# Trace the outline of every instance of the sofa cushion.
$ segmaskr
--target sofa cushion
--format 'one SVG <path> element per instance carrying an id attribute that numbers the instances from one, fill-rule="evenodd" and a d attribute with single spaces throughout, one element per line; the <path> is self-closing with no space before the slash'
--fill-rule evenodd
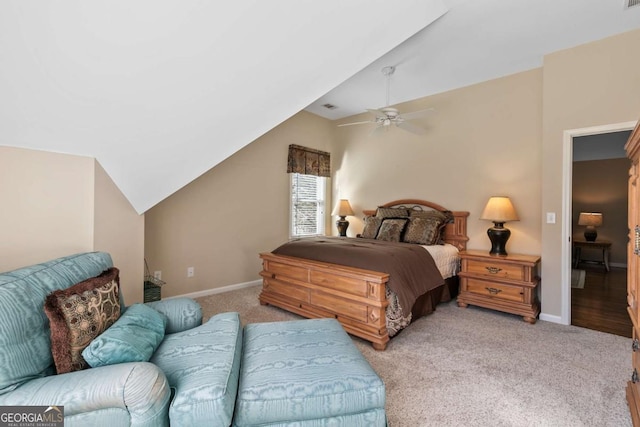
<path id="1" fill-rule="evenodd" d="M 115 323 L 92 341 L 82 352 L 82 358 L 92 367 L 102 366 L 120 363 L 148 361 L 162 341 L 165 334 L 166 317 L 154 309 L 143 304 L 134 304 L 128 308 Z"/>
<path id="2" fill-rule="evenodd" d="M 57 289 L 64 289 L 88 278 L 94 277 L 113 265 L 109 254 L 102 252 L 94 252 L 73 255 L 18 269 L 0 274 L 0 353 L 0 394 L 7 393 L 30 379 L 55 373 L 50 346 L 50 335 L 48 319 L 43 309 L 44 301 L 47 295 Z"/>
<path id="3" fill-rule="evenodd" d="M 336 319 L 311 319 L 294 321 L 249 324 L 245 326 L 241 375 L 235 413 L 234 426 L 267 425 L 297 421 L 299 425 L 313 424 L 313 420 L 324 420 L 316 425 L 333 425 L 326 421 L 342 419 L 356 422 L 361 414 L 367 414 L 367 425 L 385 426 L 385 385 L 357 348 Z"/>
<path id="4" fill-rule="evenodd" d="M 175 389 L 175 395 L 170 406 L 169 414 L 172 425 L 191 426 L 229 426 L 232 419 L 238 384 L 242 347 L 242 329 L 238 313 L 232 312 L 215 315 L 202 325 L 187 331 L 166 335 L 150 361 L 160 367 L 167 377 L 171 387 Z"/>
<path id="5" fill-rule="evenodd" d="M 119 270 L 113 267 L 96 276 L 83 281 L 64 290 L 57 290 L 48 295 L 45 301 L 44 308 L 50 321 L 51 337 L 51 349 L 58 374 L 84 369 L 89 367 L 81 354 L 84 349 L 90 342 L 113 324 L 119 317 L 121 312 L 119 298 Z"/>

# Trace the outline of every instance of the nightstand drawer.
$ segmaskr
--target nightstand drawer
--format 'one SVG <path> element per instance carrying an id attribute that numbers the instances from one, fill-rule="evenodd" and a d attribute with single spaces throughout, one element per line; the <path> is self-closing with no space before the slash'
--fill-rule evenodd
<path id="1" fill-rule="evenodd" d="M 487 297 L 491 297 L 504 300 L 519 302 L 524 302 L 524 293 L 521 287 L 507 285 L 471 278 L 467 278 L 463 280 L 463 291 L 469 292 Z"/>
<path id="2" fill-rule="evenodd" d="M 469 259 L 466 266 L 466 272 L 473 274 L 494 278 L 504 278 L 521 281 L 525 279 L 525 275 L 523 266 L 515 264 L 503 263 L 490 260 L 483 260 L 481 261 Z"/>

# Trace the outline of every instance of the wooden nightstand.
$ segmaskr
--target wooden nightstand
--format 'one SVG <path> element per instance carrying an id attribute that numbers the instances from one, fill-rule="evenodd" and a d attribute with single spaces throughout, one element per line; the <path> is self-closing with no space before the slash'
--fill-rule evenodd
<path id="1" fill-rule="evenodd" d="M 460 291 L 457 302 L 460 307 L 466 307 L 470 304 L 523 316 L 524 321 L 534 324 L 540 310 L 537 294 L 537 287 L 540 281 L 538 275 L 540 256 L 512 254 L 505 256 L 493 256 L 487 251 L 468 250 L 460 252 L 461 263 L 460 282 Z"/>

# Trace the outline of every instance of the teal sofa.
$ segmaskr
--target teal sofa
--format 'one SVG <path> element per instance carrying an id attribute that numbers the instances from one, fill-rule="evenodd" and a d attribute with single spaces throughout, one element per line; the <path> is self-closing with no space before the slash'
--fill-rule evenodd
<path id="1" fill-rule="evenodd" d="M 195 301 L 185 298 L 170 299 L 147 304 L 166 316 L 166 335 L 149 362 L 121 363 L 56 375 L 51 350 L 49 322 L 43 308 L 46 296 L 55 290 L 67 288 L 86 279 L 96 276 L 113 265 L 109 253 L 93 252 L 74 255 L 0 274 L 0 406 L 64 406 L 65 426 L 192 426 L 202 425 L 229 426 L 232 418 L 238 378 L 242 337 L 242 329 L 237 313 L 223 313 L 202 324 L 201 308 Z"/>
<path id="2" fill-rule="evenodd" d="M 0 274 L 0 406 L 64 406 L 65 427 L 82 426 L 190 426 L 382 426 L 386 425 L 384 384 L 335 319 L 318 319 L 241 325 L 238 313 L 220 313 L 202 324 L 201 308 L 195 301 L 185 298 L 163 300 L 147 304 L 167 317 L 165 336 L 148 361 L 117 363 L 57 375 L 51 349 L 49 321 L 43 309 L 47 295 L 98 275 L 113 265 L 108 253 L 94 252 L 74 255 Z"/>

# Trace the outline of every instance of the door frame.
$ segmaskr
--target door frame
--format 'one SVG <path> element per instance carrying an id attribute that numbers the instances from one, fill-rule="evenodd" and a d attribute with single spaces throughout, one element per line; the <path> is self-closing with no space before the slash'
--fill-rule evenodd
<path id="1" fill-rule="evenodd" d="M 576 137 L 632 130 L 636 127 L 637 121 L 630 121 L 612 124 L 565 130 L 563 133 L 563 167 L 562 198 L 562 217 L 561 232 L 563 237 L 561 251 L 562 262 L 561 275 L 562 291 L 561 296 L 562 300 L 561 313 L 561 323 L 567 325 L 571 325 L 571 282 L 572 248 L 571 240 L 572 236 L 572 192 L 573 152 L 573 139 Z"/>

